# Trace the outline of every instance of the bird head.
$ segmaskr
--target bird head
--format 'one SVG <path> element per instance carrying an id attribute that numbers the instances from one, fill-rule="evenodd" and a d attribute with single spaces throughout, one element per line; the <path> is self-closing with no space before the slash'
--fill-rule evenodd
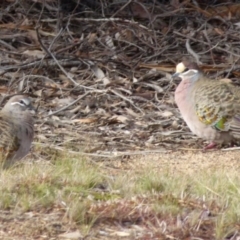
<path id="1" fill-rule="evenodd" d="M 197 64 L 194 62 L 183 61 L 183 62 L 178 63 L 176 67 L 176 72 L 171 76 L 174 77 L 179 77 L 183 79 L 185 78 L 192 79 L 198 79 L 199 75 L 201 72 L 201 71 Z"/>
<path id="2" fill-rule="evenodd" d="M 35 108 L 33 106 L 31 101 L 29 97 L 22 95 L 16 95 L 9 99 L 9 100 L 3 108 L 2 111 L 8 111 L 14 113 L 19 112 L 23 112 L 27 111 L 33 113 L 31 114 L 35 114 L 36 112 Z"/>

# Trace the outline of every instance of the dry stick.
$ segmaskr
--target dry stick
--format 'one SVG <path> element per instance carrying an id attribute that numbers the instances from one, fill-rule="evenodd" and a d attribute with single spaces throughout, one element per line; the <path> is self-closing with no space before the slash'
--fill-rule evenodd
<path id="1" fill-rule="evenodd" d="M 63 28 L 61 28 L 59 32 L 54 38 L 51 43 L 48 49 L 49 53 L 50 53 L 52 47 L 55 42 L 59 37 L 61 34 L 63 30 Z"/>
<path id="2" fill-rule="evenodd" d="M 236 63 L 237 62 L 238 62 L 240 57 L 238 57 L 234 62 L 231 67 L 228 71 L 227 76 L 226 74 L 225 78 L 228 78 L 230 74 L 234 69 L 234 67 Z"/>
<path id="3" fill-rule="evenodd" d="M 143 151 L 129 152 L 131 151 L 127 152 L 115 152 L 107 154 L 90 153 L 82 152 L 78 152 L 72 151 L 70 150 L 69 152 L 74 154 L 78 154 L 83 155 L 97 157 L 103 157 L 108 158 L 119 157 L 129 155 L 127 156 L 136 155 L 142 155 L 149 154 L 164 153 L 168 153 L 172 152 L 169 150 L 168 152 L 167 150 L 165 151 L 161 150 L 157 151 L 153 152 L 155 151 Z"/>
<path id="4" fill-rule="evenodd" d="M 240 147 L 231 147 L 229 148 L 221 149 L 221 151 L 231 151 L 240 150 Z"/>
<path id="5" fill-rule="evenodd" d="M 38 40 L 41 46 L 46 53 L 53 58 L 56 63 L 60 69 L 66 76 L 74 85 L 74 86 L 78 86 L 79 84 L 72 79 L 72 78 L 59 63 L 57 59 L 55 57 L 43 44 L 40 38 L 39 31 L 38 32 L 39 27 L 37 27 L 36 30 Z M 63 29 L 60 30 L 58 35 L 61 34 Z"/>
<path id="6" fill-rule="evenodd" d="M 115 16 L 121 11 L 129 5 L 133 0 L 130 0 L 125 4 L 110 17 L 113 18 Z"/>
<path id="7" fill-rule="evenodd" d="M 129 20 L 121 18 L 111 18 L 113 17 L 107 18 L 74 18 L 74 13 L 72 16 L 73 21 L 74 20 L 81 21 L 81 22 L 85 21 L 92 22 L 111 22 L 109 21 L 115 22 L 119 21 L 120 22 L 128 23 L 137 25 L 142 28 L 151 32 L 162 33 L 160 30 L 155 30 L 150 29 L 147 27 L 141 24 L 139 24 L 139 22 L 133 20 Z M 178 10 L 173 10 L 175 11 L 170 11 L 166 13 L 162 14 L 155 15 L 152 21 L 152 22 L 156 20 L 156 18 L 169 17 L 173 16 L 173 14 L 175 14 L 180 11 Z M 47 18 L 49 19 L 42 19 L 41 22 L 43 22 L 52 23 L 57 21 L 57 19 L 51 19 Z M 66 18 L 62 19 L 65 20 Z M 75 14 L 76 15 L 79 13 Z"/>
<path id="8" fill-rule="evenodd" d="M 164 100 L 166 95 L 170 92 L 169 91 L 173 85 L 174 84 L 172 75 L 169 83 L 165 90 L 165 91 L 162 97 L 161 103 L 163 103 Z"/>
<path id="9" fill-rule="evenodd" d="M 94 89 L 96 90 L 86 92 L 86 93 L 82 95 L 77 99 L 68 105 L 63 107 L 63 108 L 60 109 L 47 115 L 47 116 L 51 116 L 65 110 L 76 103 L 90 93 L 96 92 L 99 93 L 107 93 L 108 90 L 100 90 Z"/>
<path id="10" fill-rule="evenodd" d="M 203 34 L 205 37 L 209 45 L 211 57 L 214 64 L 215 64 L 215 62 L 212 49 L 211 50 L 211 45 L 212 45 L 207 32 L 205 28 L 202 32 L 203 32 Z"/>
<path id="11" fill-rule="evenodd" d="M 81 96 L 77 98 L 77 99 L 68 105 L 63 107 L 60 109 L 47 115 L 47 116 L 51 116 L 56 114 L 60 112 L 65 110 L 79 101 L 90 93 L 92 92 L 90 91 L 88 92 L 87 92 Z"/>
<path id="12" fill-rule="evenodd" d="M 187 36 L 176 31 L 173 31 L 174 34 L 181 36 L 185 38 L 187 38 L 196 42 L 197 42 L 201 43 L 205 45 L 209 45 L 209 44 L 205 42 L 194 38 L 189 36 Z M 227 53 L 231 54 L 235 56 L 240 57 L 240 55 L 234 53 L 230 51 L 226 50 L 223 48 L 219 47 L 215 47 L 216 49 Z"/>
<path id="13" fill-rule="evenodd" d="M 189 39 L 187 39 L 186 43 L 186 47 L 189 53 L 193 55 L 197 61 L 198 63 L 202 64 L 199 60 L 199 55 L 196 54 L 191 48 L 189 43 Z M 220 74 L 217 74 L 217 76 L 221 74 L 223 71 L 223 73 L 227 71 L 228 71 L 226 78 L 228 78 L 229 75 L 231 71 L 233 71 L 235 67 L 235 63 L 240 59 L 240 56 L 238 56 L 238 58 L 235 62 L 231 67 L 231 68 L 220 72 Z M 218 43 L 214 46 L 211 47 L 210 44 L 211 43 L 209 39 L 205 30 L 203 32 L 209 44 L 210 49 L 207 51 L 211 51 L 211 56 L 212 54 L 212 49 L 216 48 L 214 47 L 219 48 L 216 46 L 220 43 Z M 224 50 L 230 54 L 232 54 L 232 52 L 226 50 Z M 207 44 L 206 42 L 205 44 Z"/>
<path id="14" fill-rule="evenodd" d="M 196 59 L 197 64 L 202 64 L 200 60 L 199 61 L 200 57 L 191 47 L 189 42 L 190 42 L 188 38 L 186 41 L 186 44 L 185 45 L 188 52 L 190 54 Z"/>
<path id="15" fill-rule="evenodd" d="M 41 12 L 40 13 L 37 21 L 36 26 L 38 26 L 44 12 L 46 3 L 45 0 L 44 0 L 42 4 Z M 36 3 L 36 1 L 33 5 L 32 3 L 32 6 L 31 6 L 26 14 L 26 16 L 28 16 L 33 7 Z"/>
<path id="16" fill-rule="evenodd" d="M 16 48 L 13 47 L 9 44 L 2 40 L 0 40 L 0 43 L 10 50 L 15 51 L 16 51 Z"/>
<path id="17" fill-rule="evenodd" d="M 133 20 L 129 20 L 120 18 L 103 18 L 99 19 L 101 18 L 96 19 L 92 18 L 72 18 L 75 20 L 79 21 L 83 22 L 81 21 L 98 22 L 113 22 L 118 21 L 127 23 L 132 24 L 138 25 L 140 27 L 151 32 L 156 31 L 156 32 L 160 32 L 161 31 L 153 30 L 152 30 L 145 26 Z M 48 22 L 57 21 L 53 19 L 52 21 L 49 20 L 45 21 L 41 21 L 44 22 Z"/>
<path id="18" fill-rule="evenodd" d="M 137 25 L 141 28 L 142 28 L 150 32 L 154 32 L 159 33 L 162 31 L 158 30 L 154 30 L 150 29 L 147 27 L 133 20 L 131 20 L 120 18 L 74 18 L 73 19 L 74 15 L 72 15 L 72 19 L 77 21 L 84 22 L 82 21 L 89 22 L 122 22 Z M 55 22 L 58 20 L 54 19 L 42 19 L 41 22 L 45 22 L 50 23 Z M 170 12 L 169 14 L 166 14 L 166 16 L 172 16 Z M 158 16 L 160 16 L 159 14 Z"/>
<path id="19" fill-rule="evenodd" d="M 144 113 L 141 109 L 134 105 L 136 104 L 132 103 L 134 102 L 129 99 L 125 97 L 121 94 L 116 91 L 111 89 L 110 92 L 111 92 L 116 95 L 123 99 L 124 100 L 128 102 L 135 108 L 143 114 L 144 114 Z"/>
<path id="20" fill-rule="evenodd" d="M 79 155 L 83 155 L 97 157 L 103 157 L 107 158 L 118 157 L 129 155 L 144 155 L 148 154 L 165 153 L 169 153 L 173 151 L 169 150 L 158 150 L 136 151 L 118 152 L 101 153 L 92 153 L 82 152 L 80 151 L 78 152 L 70 150 L 67 150 L 70 153 Z M 60 147 L 55 146 L 51 146 L 51 148 L 62 151 L 66 151 L 66 149 L 64 149 Z M 44 144 L 40 143 L 40 145 L 45 146 L 47 146 L 47 144 Z M 36 142 L 32 143 L 35 144 L 35 143 Z M 38 142 L 37 144 L 39 144 Z"/>
<path id="21" fill-rule="evenodd" d="M 41 46 L 46 53 L 53 58 L 53 59 L 56 63 L 60 69 L 66 76 L 74 85 L 76 88 L 76 86 L 83 87 L 83 88 L 93 90 L 94 88 L 89 87 L 78 84 L 65 70 L 59 63 L 58 61 L 52 53 L 45 47 L 41 41 L 40 36 L 38 31 L 39 27 L 36 28 L 37 36 L 38 40 Z M 62 28 L 57 36 L 57 38 L 62 31 Z"/>
<path id="22" fill-rule="evenodd" d="M 42 59 L 31 63 L 22 64 L 15 66 L 1 67 L 0 65 L 0 70 L 3 70 L 3 72 L 0 72 L 0 76 L 4 75 L 4 74 L 10 70 L 18 69 L 19 71 L 20 69 L 22 70 L 30 68 L 35 68 L 36 66 L 41 64 L 41 66 L 56 66 L 56 62 L 53 60 L 46 62 L 42 62 Z M 59 61 L 63 63 L 61 64 L 64 65 L 69 66 L 71 63 L 71 66 L 79 66 L 79 60 L 75 61 L 76 60 L 68 61 L 64 59 Z M 77 86 L 82 87 L 86 89 L 93 90 L 97 90 L 93 88 L 80 85 Z"/>
<path id="23" fill-rule="evenodd" d="M 28 78 L 26 77 L 31 78 L 35 79 L 35 78 L 39 79 L 43 79 L 43 80 L 51 82 L 60 88 L 59 84 L 54 81 L 51 79 L 45 76 L 41 75 L 36 75 L 30 74 L 32 75 L 26 75 L 23 77 L 19 79 Z M 49 88 L 51 88 L 50 86 Z"/>

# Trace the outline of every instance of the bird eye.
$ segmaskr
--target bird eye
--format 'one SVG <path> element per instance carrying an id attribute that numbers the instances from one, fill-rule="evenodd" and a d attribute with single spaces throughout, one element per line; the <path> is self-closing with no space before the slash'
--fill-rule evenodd
<path id="1" fill-rule="evenodd" d="M 19 103 L 23 105 L 26 105 L 24 101 L 22 100 L 21 99 Z"/>

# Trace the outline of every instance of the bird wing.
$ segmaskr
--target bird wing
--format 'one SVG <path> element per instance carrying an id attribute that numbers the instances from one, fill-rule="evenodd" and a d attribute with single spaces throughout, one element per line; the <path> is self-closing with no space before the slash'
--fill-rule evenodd
<path id="1" fill-rule="evenodd" d="M 0 149 L 2 158 L 7 159 L 11 158 L 19 148 L 20 146 L 20 141 L 17 135 L 17 129 L 15 125 L 11 122 L 9 122 L 9 119 L 5 119 L 4 117 L 0 116 Z"/>
<path id="2" fill-rule="evenodd" d="M 196 89 L 194 98 L 195 110 L 197 115 L 200 121 L 206 125 L 209 125 L 219 131 L 228 131 L 232 128 L 238 129 L 240 134 L 240 89 L 229 83 L 211 80 L 207 81 L 209 82 L 205 82 Z M 234 121 L 235 117 L 238 120 Z"/>

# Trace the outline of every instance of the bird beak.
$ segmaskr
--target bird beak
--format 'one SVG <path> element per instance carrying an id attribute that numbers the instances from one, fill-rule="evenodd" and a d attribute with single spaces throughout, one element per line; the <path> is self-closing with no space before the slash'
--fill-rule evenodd
<path id="1" fill-rule="evenodd" d="M 30 113 L 34 115 L 35 115 L 37 111 L 36 112 L 36 108 L 32 105 L 31 104 L 28 108 Z"/>
<path id="2" fill-rule="evenodd" d="M 177 72 L 173 74 L 172 77 L 173 78 L 174 78 L 178 77 L 180 73 L 178 72 Z"/>

